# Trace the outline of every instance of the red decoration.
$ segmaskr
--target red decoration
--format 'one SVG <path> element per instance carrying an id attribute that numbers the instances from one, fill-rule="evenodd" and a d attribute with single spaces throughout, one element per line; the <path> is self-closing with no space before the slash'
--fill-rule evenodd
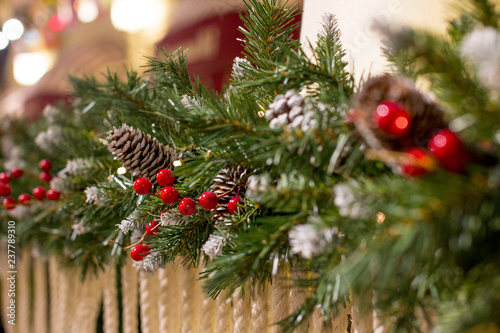
<path id="1" fill-rule="evenodd" d="M 238 204 L 241 204 L 241 198 L 240 196 L 236 196 L 229 200 L 228 205 L 228 211 L 232 214 L 236 214 L 240 210 L 238 206 Z"/>
<path id="2" fill-rule="evenodd" d="M 0 182 L 1 182 L 5 184 L 6 184 L 10 183 L 11 179 L 10 174 L 7 172 L 4 172 L 0 173 Z"/>
<path id="3" fill-rule="evenodd" d="M 44 171 L 45 172 L 43 172 L 39 175 L 39 179 L 42 181 L 49 183 L 52 179 L 52 177 L 49 173 Z"/>
<path id="4" fill-rule="evenodd" d="M 12 192 L 12 190 L 9 185 L 1 183 L 0 184 L 0 197 L 5 197 L 9 196 Z"/>
<path id="5" fill-rule="evenodd" d="M 136 246 L 132 249 L 130 254 L 133 260 L 138 261 L 142 261 L 145 256 L 147 256 L 147 252 L 149 251 L 149 248 L 145 245 L 141 243 L 142 244 L 140 244 Z"/>
<path id="6" fill-rule="evenodd" d="M 414 147 L 406 151 L 407 157 L 406 161 L 401 165 L 402 171 L 405 175 L 409 176 L 414 177 L 422 176 L 428 172 L 424 167 L 417 165 L 419 164 L 423 165 L 430 158 L 427 154 L 423 149 L 418 147 Z"/>
<path id="7" fill-rule="evenodd" d="M 47 196 L 49 200 L 54 201 L 58 201 L 60 198 L 60 193 L 57 191 L 53 189 L 49 189 L 47 193 Z"/>
<path id="8" fill-rule="evenodd" d="M 20 178 L 23 174 L 24 173 L 23 170 L 17 167 L 13 167 L 15 168 L 12 168 L 11 173 L 12 177 L 16 178 Z"/>
<path id="9" fill-rule="evenodd" d="M 204 209 L 209 210 L 210 210 L 216 207 L 218 203 L 218 198 L 215 193 L 211 192 L 205 192 L 200 196 L 199 203 Z"/>
<path id="10" fill-rule="evenodd" d="M 374 116 L 374 121 L 378 128 L 384 132 L 391 135 L 399 137 L 405 135 L 410 127 L 411 122 L 411 118 L 408 112 L 398 104 L 394 102 L 388 101 L 384 101 L 378 105 L 375 111 Z"/>
<path id="11" fill-rule="evenodd" d="M 134 183 L 134 189 L 136 193 L 143 195 L 149 193 L 152 187 L 152 184 L 150 180 L 144 177 L 139 177 Z"/>
<path id="12" fill-rule="evenodd" d="M 48 24 L 49 28 L 56 32 L 60 31 L 65 28 L 65 23 L 64 21 L 59 15 L 55 14 L 49 18 Z"/>
<path id="13" fill-rule="evenodd" d="M 7 210 L 11 210 L 15 208 L 17 204 L 16 200 L 10 197 L 3 200 L 3 205 Z"/>
<path id="14" fill-rule="evenodd" d="M 44 188 L 42 187 L 35 187 L 37 188 L 33 189 L 33 193 L 32 191 L 34 197 L 39 200 L 43 200 L 46 196 L 46 192 Z"/>
<path id="15" fill-rule="evenodd" d="M 154 220 L 153 220 L 146 226 L 146 230 L 147 234 L 151 236 L 155 236 L 159 231 L 158 227 L 158 223 Z"/>
<path id="16" fill-rule="evenodd" d="M 468 151 L 459 138 L 455 133 L 447 129 L 444 129 L 437 132 L 428 143 L 428 147 L 431 152 L 445 169 L 451 172 L 458 173 L 464 172 L 470 157 Z"/>
<path id="17" fill-rule="evenodd" d="M 179 193 L 177 189 L 173 187 L 169 186 L 171 187 L 164 187 L 166 188 L 162 189 L 161 194 L 160 196 L 162 201 L 166 204 L 172 204 L 176 203 L 179 198 Z"/>
<path id="18" fill-rule="evenodd" d="M 25 193 L 24 193 L 18 196 L 18 202 L 23 205 L 27 206 L 29 205 L 31 200 L 31 196 L 29 194 Z"/>
<path id="19" fill-rule="evenodd" d="M 178 207 L 180 213 L 185 216 L 189 216 L 194 214 L 196 210 L 196 207 L 195 202 L 193 199 L 189 198 L 185 198 L 181 200 Z"/>
<path id="20" fill-rule="evenodd" d="M 51 164 L 50 160 L 46 159 L 42 159 L 39 163 L 39 167 L 42 171 L 49 172 L 50 172 L 51 168 L 52 168 L 52 164 Z"/>
<path id="21" fill-rule="evenodd" d="M 172 175 L 172 171 L 168 169 L 163 169 L 158 172 L 156 177 L 157 181 L 160 185 L 164 187 L 171 186 L 173 185 L 175 181 L 175 177 Z"/>

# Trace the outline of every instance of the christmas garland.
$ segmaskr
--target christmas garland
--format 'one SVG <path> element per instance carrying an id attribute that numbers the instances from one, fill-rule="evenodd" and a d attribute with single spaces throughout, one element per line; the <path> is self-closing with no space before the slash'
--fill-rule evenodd
<path id="1" fill-rule="evenodd" d="M 283 330 L 289 332 L 308 319 L 320 304 L 325 321 L 350 300 L 351 293 L 375 295 L 365 301 L 377 309 L 393 332 L 419 331 L 425 325 L 447 332 L 497 332 L 500 328 L 500 245 L 500 174 L 498 165 L 500 109 L 500 49 L 499 14 L 487 0 L 470 0 L 460 18 L 449 23 L 448 36 L 436 36 L 427 32 L 379 26 L 388 39 L 385 51 L 394 68 L 394 74 L 371 78 L 358 89 L 348 69 L 335 17 L 327 13 L 310 57 L 292 37 L 297 8 L 287 8 L 275 0 L 248 0 L 243 16 L 244 54 L 234 62 L 231 84 L 220 96 L 190 78 L 182 50 L 149 59 L 149 72 L 143 77 L 130 70 L 125 81 L 110 73 L 105 80 L 71 78 L 75 97 L 70 106 L 46 107 L 42 119 L 29 125 L 18 119 L 2 120 L 2 160 L 6 171 L 0 174 L 0 196 L 4 196 L 2 219 L 19 221 L 17 235 L 22 245 L 33 247 L 87 273 L 105 267 L 112 259 L 122 263 L 131 256 L 139 270 L 154 271 L 180 258 L 184 264 L 195 266 L 206 260 L 206 269 L 202 274 L 208 295 L 215 297 L 224 290 L 231 292 L 248 284 L 259 285 L 279 278 L 281 268 L 289 265 L 292 272 L 308 272 L 295 282 L 295 287 L 308 289 L 306 301 L 281 323 Z M 414 80 L 428 80 L 436 98 L 432 99 L 416 90 Z"/>

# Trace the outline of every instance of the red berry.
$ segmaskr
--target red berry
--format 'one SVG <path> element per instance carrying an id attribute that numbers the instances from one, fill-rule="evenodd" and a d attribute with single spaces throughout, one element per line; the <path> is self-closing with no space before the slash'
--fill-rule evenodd
<path id="1" fill-rule="evenodd" d="M 157 174 L 156 178 L 159 185 L 164 187 L 171 186 L 173 185 L 175 181 L 175 177 L 172 175 L 172 171 L 168 169 L 161 169 Z"/>
<path id="2" fill-rule="evenodd" d="M 158 223 L 154 220 L 153 219 L 146 227 L 146 232 L 151 236 L 155 236 L 159 231 L 158 227 Z"/>
<path id="3" fill-rule="evenodd" d="M 17 167 L 13 167 L 15 168 L 12 168 L 11 173 L 12 177 L 16 178 L 20 178 L 23 174 L 23 170 Z"/>
<path id="4" fill-rule="evenodd" d="M 57 191 L 53 189 L 49 189 L 47 193 L 47 195 L 48 199 L 52 201 L 56 201 L 60 199 L 60 193 Z"/>
<path id="5" fill-rule="evenodd" d="M 411 120 L 410 114 L 403 107 L 398 104 L 394 102 L 388 101 L 384 101 L 378 105 L 375 111 L 374 116 L 374 121 L 377 127 L 388 134 L 399 137 L 405 135 L 409 128 L 410 128 Z"/>
<path id="6" fill-rule="evenodd" d="M 42 181 L 49 183 L 52 179 L 52 177 L 49 173 L 44 171 L 45 172 L 43 172 L 39 175 L 39 179 Z"/>
<path id="7" fill-rule="evenodd" d="M 149 193 L 152 187 L 152 183 L 151 182 L 148 178 L 143 177 L 139 177 L 134 183 L 134 189 L 136 193 L 143 195 Z"/>
<path id="8" fill-rule="evenodd" d="M 8 184 L 11 180 L 10 174 L 7 172 L 3 172 L 1 173 L 0 174 L 0 182 L 5 183 L 3 184 Z"/>
<path id="9" fill-rule="evenodd" d="M 218 198 L 215 193 L 211 192 L 205 192 L 203 193 L 202 193 L 199 200 L 199 204 L 205 209 L 210 210 L 216 207 L 218 203 Z"/>
<path id="10" fill-rule="evenodd" d="M 136 246 L 132 249 L 130 254 L 133 260 L 138 261 L 144 260 L 143 259 L 146 255 L 147 257 L 147 253 L 149 250 L 149 248 L 141 243 L 142 244 L 140 244 Z"/>
<path id="11" fill-rule="evenodd" d="M 427 169 L 418 165 L 424 165 L 428 162 L 430 157 L 427 154 L 422 148 L 417 147 L 413 147 L 406 151 L 406 160 L 401 164 L 402 171 L 405 175 L 415 177 L 421 176 L 427 173 Z"/>
<path id="12" fill-rule="evenodd" d="M 3 200 L 3 205 L 7 210 L 11 210 L 15 208 L 17 204 L 16 200 L 10 197 Z"/>
<path id="13" fill-rule="evenodd" d="M 236 214 L 240 210 L 238 206 L 238 204 L 241 204 L 241 198 L 240 196 L 236 196 L 229 200 L 228 205 L 228 211 L 232 214 Z"/>
<path id="14" fill-rule="evenodd" d="M 193 199 L 189 198 L 185 198 L 181 200 L 178 207 L 180 213 L 185 216 L 189 216 L 194 214 L 196 210 L 196 207 L 195 202 Z"/>
<path id="15" fill-rule="evenodd" d="M 451 172 L 458 173 L 464 172 L 469 159 L 469 153 L 457 135 L 453 132 L 447 129 L 444 129 L 437 132 L 428 143 L 428 148 L 444 168 Z"/>
<path id="16" fill-rule="evenodd" d="M 179 193 L 176 188 L 172 187 L 166 187 L 164 188 L 163 188 L 160 195 L 162 200 L 165 204 L 172 204 L 176 203 L 179 198 Z"/>
<path id="17" fill-rule="evenodd" d="M 52 166 L 50 160 L 46 159 L 42 159 L 39 163 L 39 167 L 42 171 L 49 172 L 51 170 Z"/>
<path id="18" fill-rule="evenodd" d="M 0 184 L 0 197 L 5 197 L 9 196 L 12 192 L 12 190 L 9 185 L 1 183 Z"/>
<path id="19" fill-rule="evenodd" d="M 29 194 L 25 193 L 20 195 L 19 194 L 18 201 L 19 203 L 26 206 L 30 204 L 31 198 L 31 196 Z"/>
<path id="20" fill-rule="evenodd" d="M 46 196 L 46 192 L 44 188 L 42 187 L 35 187 L 37 188 L 33 189 L 33 193 L 32 191 L 34 197 L 39 200 L 43 200 Z"/>

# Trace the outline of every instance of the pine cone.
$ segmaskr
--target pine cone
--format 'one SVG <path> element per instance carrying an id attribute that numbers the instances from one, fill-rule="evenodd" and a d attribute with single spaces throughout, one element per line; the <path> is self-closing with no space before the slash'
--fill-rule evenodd
<path id="1" fill-rule="evenodd" d="M 268 109 L 265 114 L 265 118 L 270 121 L 269 125 L 272 129 L 287 125 L 293 128 L 301 127 L 303 130 L 307 130 L 310 126 L 314 126 L 316 120 L 312 119 L 314 112 L 305 105 L 303 97 L 293 89 L 287 91 L 285 95 L 280 94 L 275 97 L 274 101 L 270 104 Z"/>
<path id="2" fill-rule="evenodd" d="M 373 78 L 367 81 L 359 92 L 355 97 L 353 104 L 355 111 L 355 124 L 358 130 L 370 147 L 376 149 L 386 149 L 396 151 L 405 151 L 410 148 L 415 146 L 426 147 L 427 143 L 435 132 L 448 126 L 444 118 L 444 112 L 439 105 L 434 102 L 428 97 L 417 91 L 412 81 L 405 77 L 385 75 Z M 411 124 L 409 129 L 405 138 L 397 138 L 383 132 L 375 125 L 373 115 L 378 105 L 384 101 L 391 101 L 399 104 L 408 111 L 411 117 Z"/>
<path id="3" fill-rule="evenodd" d="M 118 128 L 114 128 L 107 137 L 108 142 L 108 150 L 117 156 L 114 158 L 122 161 L 122 165 L 130 171 L 135 176 L 146 177 L 155 185 L 157 184 L 156 175 L 159 170 L 166 168 L 173 170 L 173 162 L 177 157 L 176 151 L 171 147 L 163 145 L 149 135 L 145 135 L 142 131 L 133 128 L 125 124 Z"/>
<path id="4" fill-rule="evenodd" d="M 213 218 L 216 224 L 223 222 L 225 218 L 230 214 L 227 208 L 228 203 L 230 199 L 237 195 L 238 191 L 240 196 L 244 195 L 246 182 L 241 181 L 249 171 L 240 166 L 232 166 L 224 169 L 214 178 L 214 183 L 209 190 L 213 192 L 219 197 L 219 204 L 213 209 L 214 213 Z"/>

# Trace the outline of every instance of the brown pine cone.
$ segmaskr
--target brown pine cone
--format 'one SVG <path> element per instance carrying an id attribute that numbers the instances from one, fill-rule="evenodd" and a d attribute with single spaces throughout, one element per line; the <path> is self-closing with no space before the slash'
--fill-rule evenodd
<path id="1" fill-rule="evenodd" d="M 219 204 L 213 209 L 214 213 L 213 218 L 216 224 L 223 223 L 224 219 L 230 214 L 227 208 L 228 203 L 230 199 L 237 195 L 238 191 L 240 196 L 244 194 L 246 185 L 246 179 L 243 183 L 243 179 L 248 171 L 240 166 L 232 166 L 222 170 L 214 179 L 214 183 L 209 190 L 213 192 L 219 197 Z"/>

